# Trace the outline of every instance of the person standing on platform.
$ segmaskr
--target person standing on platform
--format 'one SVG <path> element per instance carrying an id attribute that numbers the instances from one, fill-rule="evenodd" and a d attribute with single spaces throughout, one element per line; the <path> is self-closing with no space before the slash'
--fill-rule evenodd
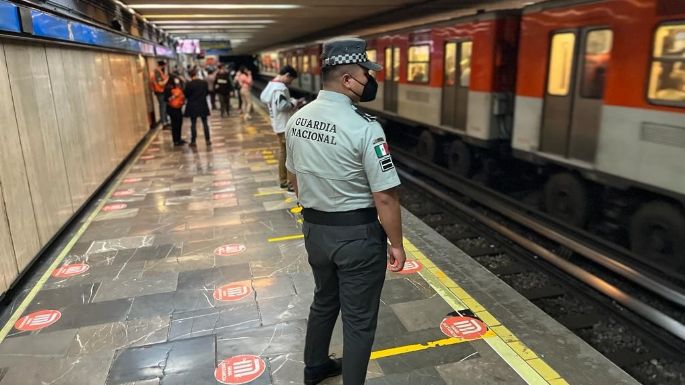
<path id="1" fill-rule="evenodd" d="M 216 78 L 216 73 L 213 68 L 207 68 L 207 76 L 205 80 L 207 81 L 208 85 L 210 100 L 211 110 L 216 110 L 216 94 L 215 90 Z"/>
<path id="2" fill-rule="evenodd" d="M 227 70 L 223 64 L 219 64 L 218 68 L 219 68 L 217 75 L 216 73 L 215 91 L 219 98 L 220 109 L 221 113 L 221 117 L 229 116 L 230 110 L 230 96 L 233 91 L 233 81 L 230 74 Z"/>
<path id="3" fill-rule="evenodd" d="M 212 144 L 210 137 L 210 131 L 208 123 L 208 117 L 210 113 L 207 100 L 208 92 L 208 85 L 205 80 L 199 79 L 197 69 L 193 68 L 190 72 L 191 81 L 186 86 L 185 93 L 187 101 L 185 115 L 191 118 L 191 139 L 190 146 L 196 146 L 196 139 L 197 135 L 196 128 L 197 117 L 201 119 L 203 125 L 205 141 L 208 146 Z"/>
<path id="4" fill-rule="evenodd" d="M 395 272 L 403 270 L 405 259 L 403 245 L 399 198 L 396 189 L 400 182 L 391 157 L 382 127 L 374 117 L 358 110 L 354 104 L 374 100 L 378 85 L 368 70 L 379 71 L 383 67 L 367 60 L 365 40 L 349 38 L 328 41 L 323 44 L 322 65 L 323 88 L 315 100 L 295 113 L 286 124 L 286 138 L 288 175 L 302 206 L 304 240 L 316 287 L 308 319 L 304 356 L 304 384 L 313 385 L 342 372 L 344 385 L 364 385 L 377 323 L 380 299 L 386 268 Z M 330 359 L 329 354 L 330 339 L 340 310 L 342 314 L 344 342 L 342 359 Z"/>
<path id="5" fill-rule="evenodd" d="M 298 101 L 291 98 L 290 93 L 287 86 L 291 84 L 293 80 L 297 78 L 297 72 L 291 65 L 286 65 L 280 69 L 279 74 L 271 81 L 267 85 L 260 95 L 260 100 L 267 105 L 271 120 L 273 131 L 277 134 L 280 149 L 279 160 L 279 171 L 280 187 L 293 191 L 293 189 L 288 182 L 285 164 L 287 153 L 285 141 L 285 131 L 288 120 L 296 110 L 298 106 Z"/>
<path id="6" fill-rule="evenodd" d="M 171 130 L 173 142 L 175 146 L 180 146 L 186 143 L 182 138 L 181 132 L 183 119 L 183 112 L 182 110 L 185 103 L 185 97 L 182 86 L 182 83 L 179 77 L 172 75 L 165 90 L 165 100 L 167 101 L 168 107 L 167 111 L 171 119 Z"/>
<path id="7" fill-rule="evenodd" d="M 158 67 L 153 72 L 150 79 L 151 88 L 157 98 L 160 115 L 160 123 L 163 126 L 168 126 L 169 122 L 166 109 L 167 104 L 164 98 L 164 91 L 169 79 L 169 77 L 166 71 L 166 63 L 163 61 L 157 61 Z"/>
<path id="8" fill-rule="evenodd" d="M 238 81 L 240 85 L 240 94 L 242 102 L 242 112 L 244 121 L 251 119 L 252 104 L 251 91 L 253 80 L 252 75 L 250 70 L 245 67 L 241 67 L 238 76 Z"/>
<path id="9" fill-rule="evenodd" d="M 238 80 L 238 76 L 240 75 L 240 72 L 233 69 L 231 71 L 231 77 L 233 80 L 233 86 L 234 90 L 236 90 L 235 94 L 236 94 L 238 101 L 238 110 L 242 112 L 242 98 L 240 92 L 240 84 Z"/>

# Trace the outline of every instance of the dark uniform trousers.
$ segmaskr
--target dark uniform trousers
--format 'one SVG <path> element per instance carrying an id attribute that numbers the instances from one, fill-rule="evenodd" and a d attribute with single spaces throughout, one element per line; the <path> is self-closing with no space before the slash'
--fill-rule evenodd
<path id="1" fill-rule="evenodd" d="M 368 364 L 376 330 L 381 291 L 383 287 L 387 263 L 387 246 L 386 235 L 378 220 L 371 223 L 351 226 L 328 226 L 304 222 L 303 229 L 308 259 L 313 271 L 316 287 L 308 321 L 305 350 L 305 364 L 311 367 L 327 363 L 332 332 L 340 310 L 342 314 L 344 339 L 343 356 L 343 384 L 348 385 L 360 385 L 364 384 Z"/>

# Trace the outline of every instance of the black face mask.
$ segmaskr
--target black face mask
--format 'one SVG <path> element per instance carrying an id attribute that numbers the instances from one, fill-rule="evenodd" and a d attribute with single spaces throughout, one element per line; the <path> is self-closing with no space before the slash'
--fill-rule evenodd
<path id="1" fill-rule="evenodd" d="M 374 77 L 368 74 L 365 74 L 367 80 L 366 85 L 360 82 L 355 78 L 351 74 L 350 77 L 360 84 L 364 86 L 361 96 L 352 91 L 356 95 L 360 97 L 360 102 L 368 102 L 373 101 L 376 97 L 378 86 L 378 84 Z"/>

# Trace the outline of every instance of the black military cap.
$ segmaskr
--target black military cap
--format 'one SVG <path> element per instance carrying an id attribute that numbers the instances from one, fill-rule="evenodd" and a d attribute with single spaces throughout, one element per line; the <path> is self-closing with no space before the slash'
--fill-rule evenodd
<path id="1" fill-rule="evenodd" d="M 338 38 L 324 42 L 323 46 L 322 61 L 322 67 L 326 67 L 331 66 L 347 64 L 357 64 L 367 69 L 375 71 L 380 71 L 383 67 L 376 63 L 369 61 L 366 52 L 366 42 L 358 38 Z"/>

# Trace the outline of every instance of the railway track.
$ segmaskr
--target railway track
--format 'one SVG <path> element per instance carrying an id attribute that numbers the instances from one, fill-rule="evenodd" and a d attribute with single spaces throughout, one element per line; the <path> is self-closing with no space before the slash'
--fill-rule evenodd
<path id="1" fill-rule="evenodd" d="M 576 234 L 569 234 L 541 220 L 529 211 L 522 210 L 508 198 L 470 181 L 448 177 L 444 169 L 415 158 L 411 153 L 393 148 L 393 154 L 403 181 L 402 200 L 404 206 L 527 298 L 644 384 L 685 384 L 685 325 L 684 298 L 677 286 L 664 282 L 655 275 L 626 264 L 623 259 L 606 251 L 601 242 L 596 244 Z"/>

